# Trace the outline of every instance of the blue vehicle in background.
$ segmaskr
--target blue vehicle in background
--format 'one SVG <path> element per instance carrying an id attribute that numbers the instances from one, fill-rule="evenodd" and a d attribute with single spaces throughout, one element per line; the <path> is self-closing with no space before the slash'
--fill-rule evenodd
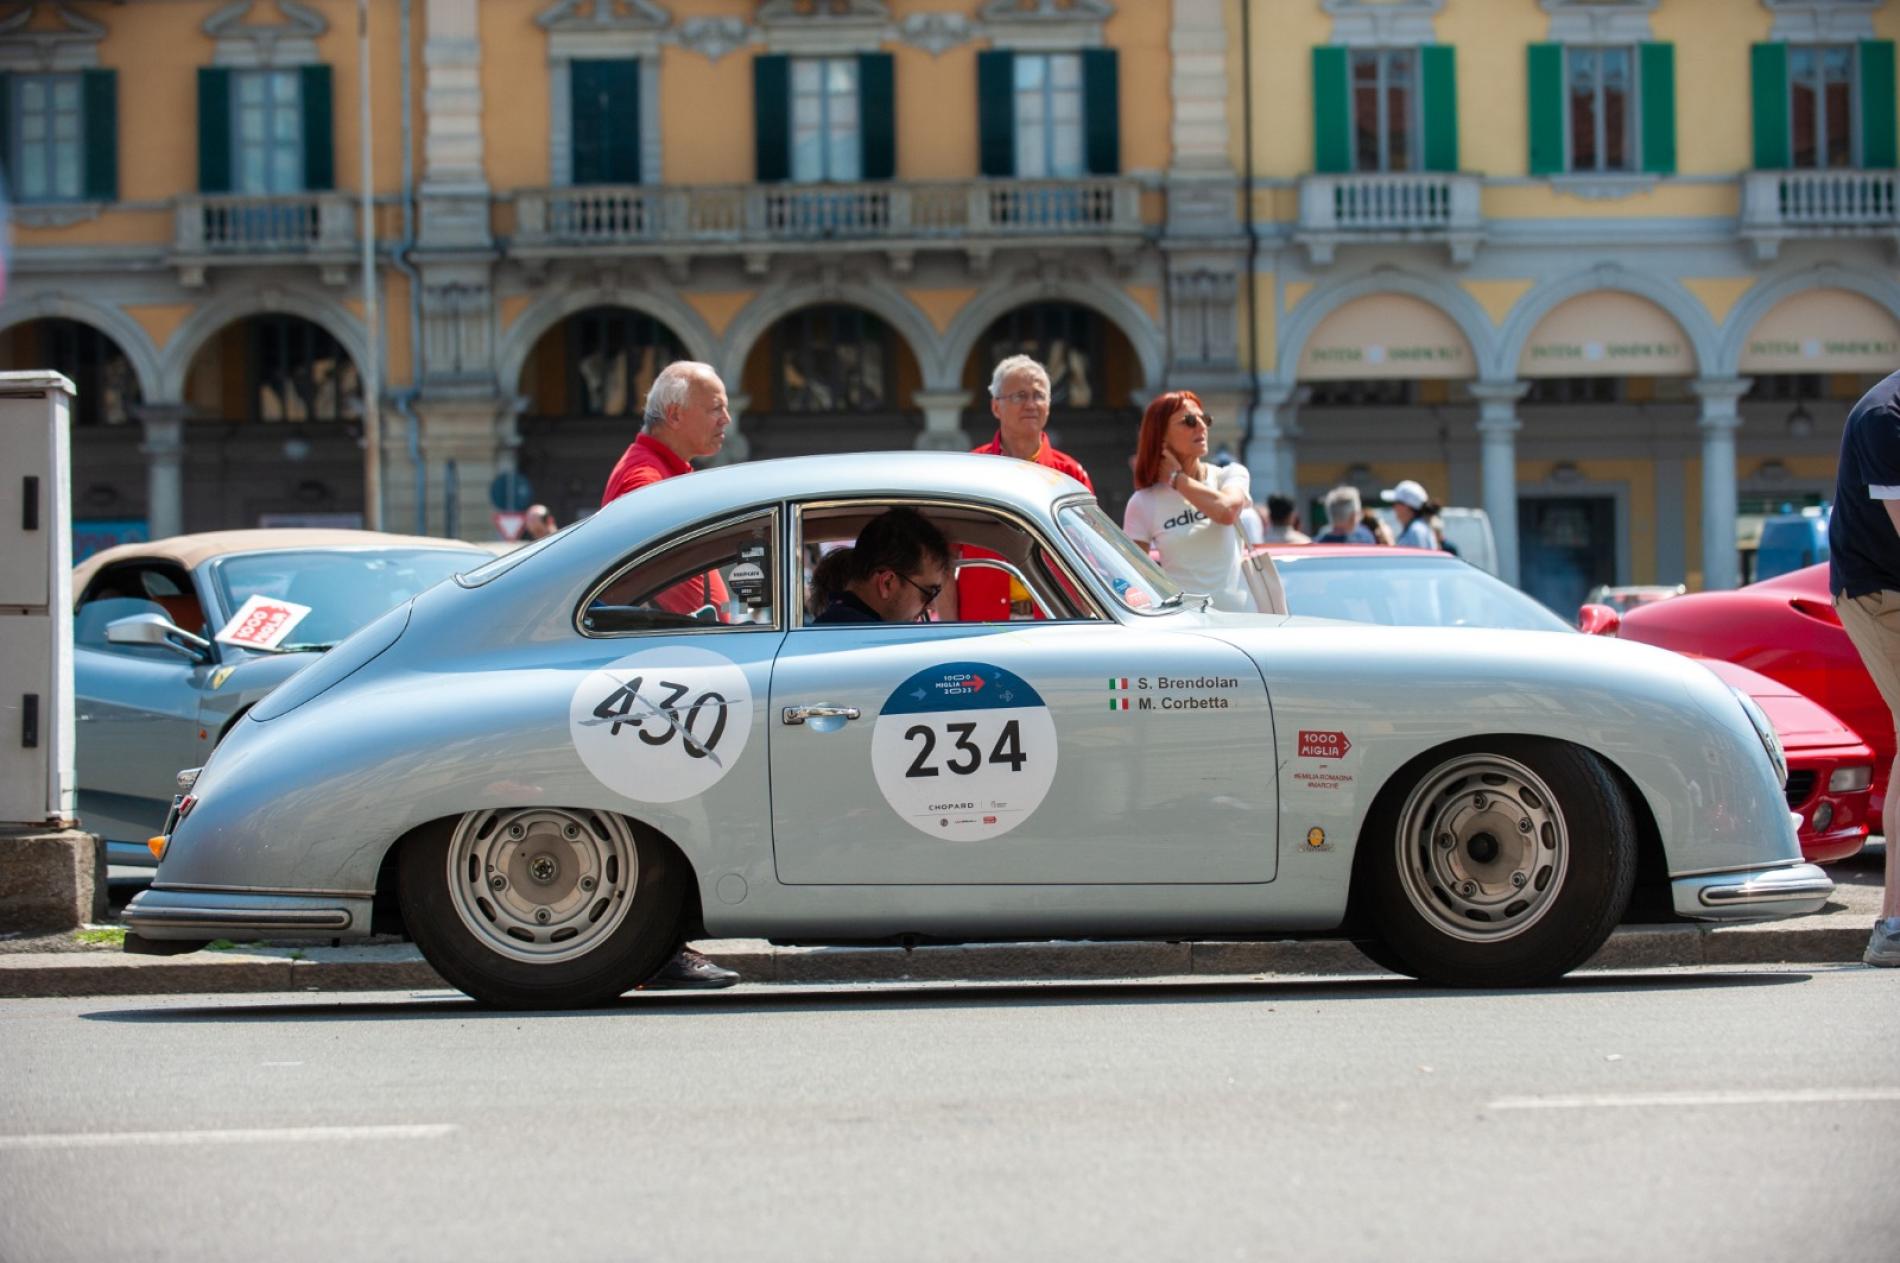
<path id="1" fill-rule="evenodd" d="M 1829 560 L 1828 529 L 1829 507 L 1808 507 L 1799 512 L 1768 517 L 1763 523 L 1756 553 L 1753 579 L 1759 581 L 1788 573 Z"/>

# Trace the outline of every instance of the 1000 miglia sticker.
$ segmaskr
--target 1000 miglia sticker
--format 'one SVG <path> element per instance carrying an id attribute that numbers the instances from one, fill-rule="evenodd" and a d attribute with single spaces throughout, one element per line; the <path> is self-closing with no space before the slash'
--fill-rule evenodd
<path id="1" fill-rule="evenodd" d="M 1044 801 L 1057 766 L 1057 734 L 1048 708 L 1035 689 L 1009 670 L 983 663 L 952 663 L 917 672 L 896 689 L 885 703 L 872 735 L 873 772 L 879 788 L 894 811 L 916 830 L 954 842 L 1005 835 L 1028 819 Z"/>
<path id="2" fill-rule="evenodd" d="M 715 786 L 740 759 L 752 728 L 753 706 L 744 672 L 727 658 L 707 650 L 677 647 L 639 652 L 588 674 L 570 700 L 570 736 L 583 762 L 604 785 L 632 800 L 655 803 L 677 802 L 703 793 Z"/>

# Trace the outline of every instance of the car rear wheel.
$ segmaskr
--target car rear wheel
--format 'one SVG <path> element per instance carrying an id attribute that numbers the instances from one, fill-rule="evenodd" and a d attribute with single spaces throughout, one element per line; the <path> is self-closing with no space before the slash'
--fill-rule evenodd
<path id="1" fill-rule="evenodd" d="M 666 844 L 613 813 L 538 807 L 476 811 L 410 838 L 399 858 L 400 898 L 406 925 L 429 962 L 449 983 L 485 1004 L 508 1008 L 574 1008 L 607 1002 L 653 974 L 676 946 L 684 888 L 684 866 Z"/>
<path id="2" fill-rule="evenodd" d="M 1467 742 L 1440 752 L 1399 793 L 1386 796 L 1368 824 L 1367 845 L 1373 846 L 1371 905 L 1384 943 L 1409 972 L 1424 980 L 1453 986 L 1519 986 L 1547 982 L 1582 964 L 1600 947 L 1626 912 L 1633 893 L 1638 845 L 1634 818 L 1614 775 L 1596 755 L 1566 743 L 1535 739 L 1512 742 L 1509 755 L 1495 742 Z"/>

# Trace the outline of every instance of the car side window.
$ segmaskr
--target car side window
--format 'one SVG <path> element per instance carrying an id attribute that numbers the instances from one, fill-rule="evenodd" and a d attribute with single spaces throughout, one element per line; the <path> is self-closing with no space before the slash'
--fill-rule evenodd
<path id="1" fill-rule="evenodd" d="M 77 603 L 76 617 L 94 603 L 132 601 L 143 602 L 158 609 L 130 609 L 123 613 L 159 612 L 180 629 L 205 638 L 210 638 L 205 612 L 188 573 L 174 562 L 136 559 L 109 566 L 94 577 Z"/>
<path id="2" fill-rule="evenodd" d="M 580 630 L 589 636 L 612 636 L 695 628 L 768 628 L 778 626 L 776 557 L 777 512 L 769 509 L 695 532 L 633 559 L 604 578 L 585 601 L 579 617 Z"/>

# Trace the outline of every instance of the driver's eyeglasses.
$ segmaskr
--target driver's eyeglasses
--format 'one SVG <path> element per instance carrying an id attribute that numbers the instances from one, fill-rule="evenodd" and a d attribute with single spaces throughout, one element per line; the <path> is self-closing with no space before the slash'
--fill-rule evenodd
<path id="1" fill-rule="evenodd" d="M 1019 391 L 998 396 L 999 401 L 1014 406 L 1023 406 L 1031 402 L 1041 405 L 1047 405 L 1051 397 L 1046 393 L 1038 391 Z"/>
<path id="2" fill-rule="evenodd" d="M 918 591 L 924 598 L 923 608 L 917 616 L 916 621 L 926 621 L 930 607 L 942 592 L 944 584 L 924 585 L 907 576 L 893 570 L 892 572 Z"/>

